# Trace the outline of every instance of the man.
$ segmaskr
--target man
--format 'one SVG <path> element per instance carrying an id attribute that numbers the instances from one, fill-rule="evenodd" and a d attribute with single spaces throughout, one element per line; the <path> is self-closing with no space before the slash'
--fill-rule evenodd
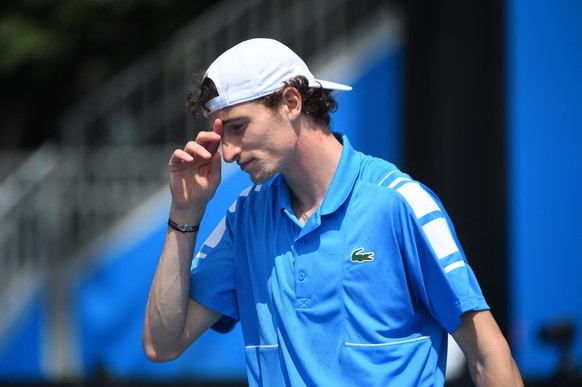
<path id="1" fill-rule="evenodd" d="M 167 237 L 150 293 L 143 336 L 145 352 L 152 361 L 174 360 L 209 327 L 225 333 L 241 320 L 250 385 L 279 386 L 431 386 L 444 384 L 447 332 L 451 332 L 467 358 L 472 378 L 478 386 L 495 385 L 517 386 L 523 383 L 509 349 L 487 305 L 463 254 L 450 220 L 438 199 L 432 192 L 386 161 L 354 151 L 346 137 L 331 133 L 329 112 L 338 108 L 332 92 L 351 90 L 349 86 L 315 79 L 303 61 L 287 47 L 271 39 L 252 39 L 239 44 L 222 54 L 208 69 L 195 97 L 191 95 L 187 104 L 192 112 L 203 112 L 210 120 L 213 130 L 200 132 L 196 139 L 172 154 L 169 164 L 172 199 Z M 227 162 L 236 162 L 252 179 L 254 186 L 241 194 L 191 263 L 199 223 L 221 180 L 221 156 Z"/>

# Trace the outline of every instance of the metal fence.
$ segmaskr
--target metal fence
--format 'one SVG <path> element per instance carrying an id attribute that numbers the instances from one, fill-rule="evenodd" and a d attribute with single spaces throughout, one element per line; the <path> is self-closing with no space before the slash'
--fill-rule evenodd
<path id="1" fill-rule="evenodd" d="M 203 121 L 188 120 L 183 108 L 190 80 L 223 51 L 244 39 L 255 37 L 274 37 L 291 46 L 301 57 L 308 58 L 323 50 L 340 37 L 349 43 L 349 33 L 361 24 L 363 20 L 377 12 L 379 7 L 387 4 L 387 0 L 331 0 L 321 1 L 241 0 L 220 2 L 209 14 L 197 19 L 180 31 L 165 44 L 134 65 L 123 71 L 99 90 L 68 111 L 63 120 L 62 142 L 77 146 L 111 144 L 130 144 L 180 142 L 191 136 L 192 126 L 204 125 Z"/>

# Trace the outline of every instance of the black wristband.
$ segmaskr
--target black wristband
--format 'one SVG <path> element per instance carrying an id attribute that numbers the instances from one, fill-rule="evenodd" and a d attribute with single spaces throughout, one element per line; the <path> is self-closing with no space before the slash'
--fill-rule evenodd
<path id="1" fill-rule="evenodd" d="M 170 219 L 168 219 L 168 226 L 169 226 L 173 229 L 179 231 L 183 233 L 190 232 L 195 232 L 199 230 L 199 225 L 192 226 L 188 225 L 180 225 L 176 223 Z"/>

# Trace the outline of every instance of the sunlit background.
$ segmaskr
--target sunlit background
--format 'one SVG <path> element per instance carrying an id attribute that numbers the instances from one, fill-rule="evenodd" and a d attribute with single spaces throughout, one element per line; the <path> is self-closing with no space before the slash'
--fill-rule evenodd
<path id="1" fill-rule="evenodd" d="M 169 203 L 166 166 L 171 152 L 209 126 L 203 119 L 194 119 L 185 112 L 184 102 L 192 80 L 221 52 L 242 40 L 252 37 L 273 37 L 289 45 L 304 58 L 316 76 L 353 85 L 353 91 L 339 95 L 339 110 L 332 116 L 332 129 L 346 133 L 359 150 L 390 160 L 434 190 L 444 202 L 491 308 L 509 341 L 527 386 L 582 386 L 582 150 L 582 2 L 578 0 L 483 0 L 471 1 L 391 0 L 245 0 L 199 1 L 174 0 L 27 0 L 0 2 L 0 385 L 106 386 L 181 385 L 245 386 L 246 374 L 240 327 L 225 336 L 209 331 L 178 360 L 164 364 L 149 363 L 140 344 L 147 295 L 164 239 Z M 224 165 L 223 182 L 206 215 L 198 238 L 201 243 L 249 180 L 236 166 Z M 470 386 L 462 358 L 451 357 L 448 386 Z"/>

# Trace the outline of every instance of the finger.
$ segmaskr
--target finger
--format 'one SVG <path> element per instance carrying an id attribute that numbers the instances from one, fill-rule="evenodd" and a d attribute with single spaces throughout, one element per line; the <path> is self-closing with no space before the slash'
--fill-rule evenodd
<path id="1" fill-rule="evenodd" d="M 216 119 L 213 124 L 213 130 L 211 133 L 215 134 L 214 138 L 212 139 L 216 140 L 218 134 L 218 141 L 210 143 L 207 148 L 210 153 L 213 154 L 217 151 L 220 144 L 220 141 L 222 137 L 223 131 L 223 123 L 221 119 Z"/>
<path id="2" fill-rule="evenodd" d="M 217 151 L 220 144 L 221 139 L 220 135 L 213 131 L 201 131 L 198 135 L 194 144 L 191 144 L 191 149 L 196 151 L 196 153 L 206 159 L 210 158 L 212 154 L 213 154 Z M 196 150 L 198 145 L 199 146 L 203 147 L 203 150 L 201 149 Z"/>
<path id="3" fill-rule="evenodd" d="M 213 124 L 213 132 L 217 133 L 222 138 L 224 125 L 222 120 L 220 119 L 216 119 Z"/>
<path id="4" fill-rule="evenodd" d="M 173 164 L 178 164 L 184 162 L 190 162 L 194 161 L 194 155 L 180 149 L 176 149 L 172 155 L 170 159 L 170 163 Z"/>
<path id="5" fill-rule="evenodd" d="M 189 154 L 194 158 L 209 159 L 211 158 L 212 154 L 207 147 L 212 147 L 213 142 L 220 141 L 220 139 L 213 139 L 211 135 L 210 137 L 201 133 L 197 137 L 196 141 L 191 141 L 186 144 L 184 151 Z M 213 137 L 216 137 L 215 133 Z"/>
<path id="6" fill-rule="evenodd" d="M 221 152 L 216 152 L 212 157 L 211 161 L 212 165 L 209 178 L 212 184 L 216 189 L 220 183 L 221 179 L 222 157 L 223 156 L 219 153 Z"/>

